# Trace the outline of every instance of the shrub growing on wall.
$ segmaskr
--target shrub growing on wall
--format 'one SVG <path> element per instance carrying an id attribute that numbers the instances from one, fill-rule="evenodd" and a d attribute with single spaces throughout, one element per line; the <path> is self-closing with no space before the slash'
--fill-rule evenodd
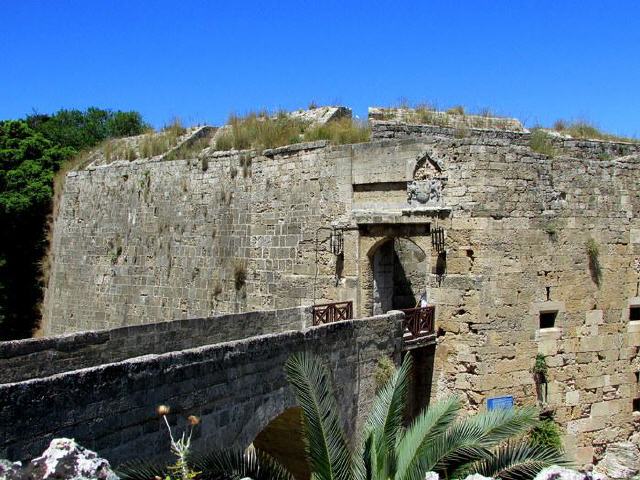
<path id="1" fill-rule="evenodd" d="M 560 428 L 554 420 L 550 418 L 546 418 L 540 422 L 537 426 L 533 428 L 529 434 L 530 439 L 532 444 L 552 448 L 560 452 L 563 448 Z"/>
<path id="2" fill-rule="evenodd" d="M 384 387 L 393 376 L 396 370 L 395 364 L 390 357 L 386 356 L 381 356 L 378 360 L 374 373 L 374 377 L 376 389 L 377 392 Z"/>
<path id="3" fill-rule="evenodd" d="M 586 243 L 586 251 L 588 256 L 589 262 L 589 269 L 593 280 L 599 288 L 601 284 L 602 280 L 602 270 L 599 258 L 600 251 L 598 243 L 592 238 L 589 238 Z"/>

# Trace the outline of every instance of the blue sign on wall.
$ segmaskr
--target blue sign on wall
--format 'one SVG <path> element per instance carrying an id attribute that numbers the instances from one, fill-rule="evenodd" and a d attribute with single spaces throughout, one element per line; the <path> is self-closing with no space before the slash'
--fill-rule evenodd
<path id="1" fill-rule="evenodd" d="M 496 397 L 487 399 L 487 410 L 502 409 L 509 409 L 513 408 L 514 403 L 513 396 L 504 396 L 500 397 Z"/>

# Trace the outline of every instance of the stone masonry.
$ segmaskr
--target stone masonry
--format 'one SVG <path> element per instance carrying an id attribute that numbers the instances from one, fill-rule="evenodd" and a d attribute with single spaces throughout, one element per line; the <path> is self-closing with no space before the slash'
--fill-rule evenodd
<path id="1" fill-rule="evenodd" d="M 284 363 L 292 353 L 302 351 L 312 352 L 320 357 L 330 371 L 345 428 L 351 435 L 365 418 L 374 396 L 374 371 L 380 356 L 385 355 L 399 361 L 402 343 L 402 313 L 396 312 L 375 317 L 306 328 L 292 326 L 290 330 L 151 355 L 144 344 L 130 347 L 129 354 L 139 356 L 80 369 L 60 367 L 59 373 L 0 385 L 0 458 L 26 460 L 38 455 L 53 438 L 68 437 L 104 456 L 114 465 L 137 458 L 170 457 L 169 438 L 163 422 L 156 414 L 156 407 L 163 403 L 171 407 L 170 420 L 176 433 L 184 431 L 187 416 L 196 415 L 202 419 L 194 434 L 194 448 L 201 450 L 228 447 L 246 448 L 271 421 L 296 404 L 284 374 Z M 272 315 L 292 318 L 298 311 L 276 311 Z M 140 326 L 130 327 L 132 335 L 149 332 Z M 246 314 L 237 314 L 230 317 L 242 324 Z M 47 359 L 30 359 L 32 366 Z M 88 356 L 86 350 L 77 352 L 77 356 Z M 174 331 L 180 332 L 180 325 L 173 325 Z M 250 315 L 256 322 L 261 320 L 257 315 Z"/>
<path id="2" fill-rule="evenodd" d="M 194 318 L 168 322 L 152 323 L 94 331 L 88 331 L 50 337 L 0 342 L 0 384 L 45 377 L 59 373 L 120 361 L 148 354 L 159 354 L 242 339 L 259 335 L 302 329 L 311 325 L 311 314 L 309 308 L 294 308 L 290 309 L 220 315 L 209 318 Z"/>
<path id="3" fill-rule="evenodd" d="M 44 330 L 48 335 L 234 312 L 305 306 L 326 301 L 352 300 L 358 317 L 371 315 L 382 304 L 391 309 L 424 291 L 436 306 L 438 340 L 435 352 L 432 397 L 459 393 L 472 411 L 483 407 L 491 396 L 512 395 L 519 404 L 542 402 L 565 430 L 566 446 L 581 464 L 600 458 L 607 443 L 624 440 L 638 428 L 640 398 L 640 336 L 638 276 L 633 263 L 640 255 L 640 144 L 552 137 L 556 155 L 551 158 L 530 149 L 531 133 L 511 120 L 481 128 L 420 125 L 372 118 L 372 141 L 354 145 L 332 146 L 320 141 L 260 152 L 203 150 L 196 158 L 167 161 L 159 158 L 91 167 L 68 175 L 52 243 L 52 271 L 44 306 Z M 546 398 L 538 398 L 531 370 L 537 354 L 545 354 L 548 367 Z M 393 262 L 380 256 L 382 251 L 398 256 Z"/>

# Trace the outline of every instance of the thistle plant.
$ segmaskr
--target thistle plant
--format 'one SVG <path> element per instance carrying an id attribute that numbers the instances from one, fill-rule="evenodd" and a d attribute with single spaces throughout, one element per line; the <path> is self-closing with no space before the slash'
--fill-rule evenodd
<path id="1" fill-rule="evenodd" d="M 200 422 L 199 418 L 194 415 L 189 416 L 187 419 L 189 425 L 188 429 L 183 432 L 180 438 L 176 440 L 174 436 L 170 425 L 166 416 L 170 413 L 170 408 L 165 405 L 160 405 L 157 409 L 157 413 L 161 416 L 165 423 L 171 440 L 171 451 L 177 458 L 176 463 L 168 467 L 170 474 L 165 476 L 165 480 L 192 480 L 198 476 L 200 472 L 195 471 L 188 465 L 188 459 L 191 447 L 191 440 L 194 427 Z"/>

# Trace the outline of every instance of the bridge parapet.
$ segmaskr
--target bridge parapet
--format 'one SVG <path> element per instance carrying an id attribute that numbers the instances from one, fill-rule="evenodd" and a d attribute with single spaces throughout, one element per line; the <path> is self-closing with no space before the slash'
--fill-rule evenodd
<path id="1" fill-rule="evenodd" d="M 157 354 L 231 341 L 269 333 L 278 333 L 290 330 L 301 330 L 310 325 L 311 315 L 309 306 L 285 309 L 228 314 L 202 318 L 194 318 L 75 333 L 49 337 L 0 342 L 0 384 L 22 381 L 123 360 L 149 354 Z"/>
<path id="2" fill-rule="evenodd" d="M 232 446 L 247 447 L 270 420 L 294 405 L 294 399 L 285 378 L 283 364 L 291 353 L 306 350 L 321 356 L 328 366 L 337 389 L 339 406 L 348 432 L 353 433 L 365 417 L 375 393 L 374 374 L 378 359 L 384 354 L 399 361 L 402 348 L 403 325 L 401 312 L 391 312 L 385 315 L 355 320 L 347 320 L 314 327 L 259 336 L 172 352 L 148 355 L 0 386 L 0 458 L 25 459 L 40 453 L 52 438 L 64 436 L 74 438 L 81 444 L 98 452 L 116 464 L 133 456 L 156 457 L 169 451 L 165 429 L 154 411 L 157 404 L 168 404 L 178 419 L 194 413 L 202 418 L 194 437 L 194 448 Z"/>

